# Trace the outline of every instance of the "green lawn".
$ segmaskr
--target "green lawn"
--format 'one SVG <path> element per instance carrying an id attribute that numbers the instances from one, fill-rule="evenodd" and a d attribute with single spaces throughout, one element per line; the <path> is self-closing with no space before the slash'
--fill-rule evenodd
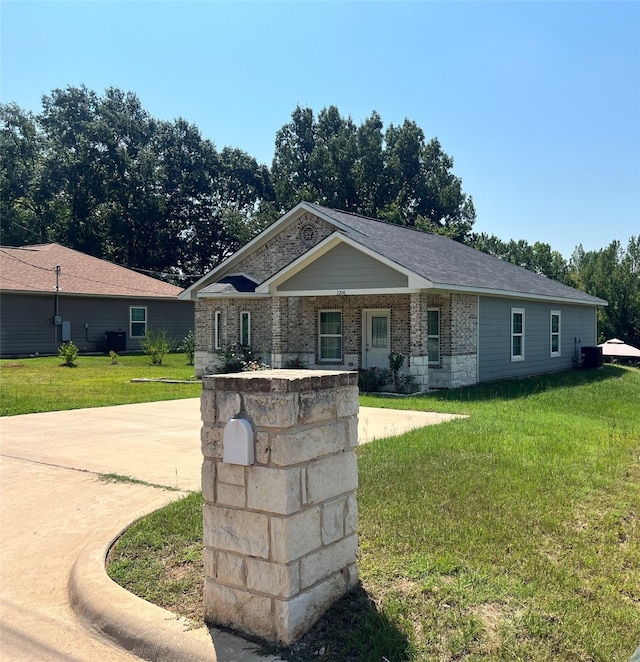
<path id="1" fill-rule="evenodd" d="M 109 356 L 79 356 L 76 367 L 63 367 L 61 359 L 52 357 L 0 360 L 0 416 L 81 408 L 195 397 L 200 396 L 201 388 L 199 381 L 192 384 L 134 383 L 130 379 L 164 377 L 173 379 L 190 380 L 194 378 L 194 367 L 188 365 L 184 353 L 166 354 L 161 366 L 152 365 L 149 357 L 141 354 L 120 356 L 116 365 Z"/>
<path id="2" fill-rule="evenodd" d="M 422 429 L 359 447 L 359 568 L 362 585 L 337 604 L 298 647 L 278 652 L 287 660 L 413 660 L 490 660 L 627 662 L 640 638 L 640 369 L 607 366 L 601 370 L 577 372 L 469 388 L 403 399 L 361 396 L 362 405 L 470 414 L 470 418 Z M 142 521 L 120 540 L 109 572 L 132 591 L 197 619 L 202 577 L 200 495 L 192 495 L 184 505 L 171 504 L 152 520 Z M 172 540 L 172 560 L 163 563 L 162 540 Z M 176 586 L 176 576 L 184 583 L 191 572 L 197 581 Z M 186 518 L 192 523 L 187 532 L 183 529 Z M 184 507 L 197 516 L 185 517 Z"/>

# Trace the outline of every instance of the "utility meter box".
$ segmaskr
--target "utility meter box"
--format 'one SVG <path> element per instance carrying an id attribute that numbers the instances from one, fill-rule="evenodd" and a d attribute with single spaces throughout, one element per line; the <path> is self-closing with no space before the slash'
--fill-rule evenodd
<path id="1" fill-rule="evenodd" d="M 223 462 L 232 464 L 243 465 L 253 465 L 255 458 L 255 450 L 254 435 L 253 428 L 247 419 L 232 418 L 226 425 L 223 434 Z"/>

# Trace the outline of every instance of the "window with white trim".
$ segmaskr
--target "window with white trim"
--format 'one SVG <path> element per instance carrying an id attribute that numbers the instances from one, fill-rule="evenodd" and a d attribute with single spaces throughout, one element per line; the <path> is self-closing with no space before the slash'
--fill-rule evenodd
<path id="1" fill-rule="evenodd" d="M 427 311 L 427 346 L 428 364 L 440 364 L 440 310 L 436 308 L 429 308 Z"/>
<path id="2" fill-rule="evenodd" d="M 319 347 L 318 351 L 319 361 L 341 361 L 342 357 L 342 310 L 320 310 L 318 319 L 319 331 L 318 335 L 319 339 Z"/>
<path id="3" fill-rule="evenodd" d="M 251 343 L 250 315 L 250 311 L 242 311 L 240 321 L 240 342 L 243 347 L 249 347 Z"/>
<path id="4" fill-rule="evenodd" d="M 222 313 L 220 310 L 216 310 L 214 316 L 214 350 L 221 350 L 221 336 L 222 338 L 221 329 L 221 323 Z"/>
<path id="5" fill-rule="evenodd" d="M 147 327 L 147 307 L 142 307 L 130 306 L 130 330 L 129 334 L 131 338 L 141 338 L 146 335 Z"/>
<path id="6" fill-rule="evenodd" d="M 511 308 L 511 361 L 520 361 L 525 359 L 525 313 L 524 309 L 518 308 Z"/>
<path id="7" fill-rule="evenodd" d="M 561 312 L 552 310 L 550 313 L 550 357 L 556 357 L 561 355 Z"/>

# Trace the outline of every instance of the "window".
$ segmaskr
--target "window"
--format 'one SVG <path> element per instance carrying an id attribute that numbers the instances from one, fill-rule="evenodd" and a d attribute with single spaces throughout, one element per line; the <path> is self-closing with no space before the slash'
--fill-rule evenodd
<path id="1" fill-rule="evenodd" d="M 427 344 L 428 364 L 440 364 L 440 313 L 439 309 L 427 309 Z"/>
<path id="2" fill-rule="evenodd" d="M 388 316 L 373 316 L 371 319 L 371 347 L 374 348 L 387 350 L 388 346 Z"/>
<path id="3" fill-rule="evenodd" d="M 249 347 L 251 343 L 250 322 L 250 312 L 246 311 L 241 312 L 240 329 L 240 342 L 243 347 Z"/>
<path id="4" fill-rule="evenodd" d="M 340 361 L 342 357 L 342 312 L 338 310 L 319 311 L 319 361 Z"/>
<path id="5" fill-rule="evenodd" d="M 550 314 L 550 355 L 553 357 L 561 355 L 561 345 L 560 341 L 561 325 L 561 315 L 560 311 L 554 311 L 552 310 Z"/>
<path id="6" fill-rule="evenodd" d="M 214 350 L 221 350 L 221 318 L 222 314 L 220 310 L 215 311 L 214 320 Z"/>
<path id="7" fill-rule="evenodd" d="M 140 338 L 146 336 L 147 324 L 147 307 L 132 307 L 130 309 L 130 337 L 135 338 Z"/>
<path id="8" fill-rule="evenodd" d="M 525 329 L 524 309 L 519 309 L 513 308 L 511 311 L 511 360 L 514 361 L 524 360 L 525 356 L 524 348 L 525 337 L 524 333 Z"/>

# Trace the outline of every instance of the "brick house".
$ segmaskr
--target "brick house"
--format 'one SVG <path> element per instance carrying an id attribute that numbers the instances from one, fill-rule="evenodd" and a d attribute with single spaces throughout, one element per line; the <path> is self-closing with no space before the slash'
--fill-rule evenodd
<path id="1" fill-rule="evenodd" d="M 390 351 L 405 354 L 405 370 L 414 375 L 421 388 L 450 388 L 485 381 L 568 369 L 580 355 L 580 346 L 596 344 L 596 310 L 607 302 L 443 237 L 307 203 L 303 201 L 179 296 L 195 302 L 196 372 L 215 371 L 219 350 L 233 343 L 248 345 L 272 367 L 285 367 L 290 360 L 300 357 L 307 368 L 354 369 L 387 366 Z"/>

